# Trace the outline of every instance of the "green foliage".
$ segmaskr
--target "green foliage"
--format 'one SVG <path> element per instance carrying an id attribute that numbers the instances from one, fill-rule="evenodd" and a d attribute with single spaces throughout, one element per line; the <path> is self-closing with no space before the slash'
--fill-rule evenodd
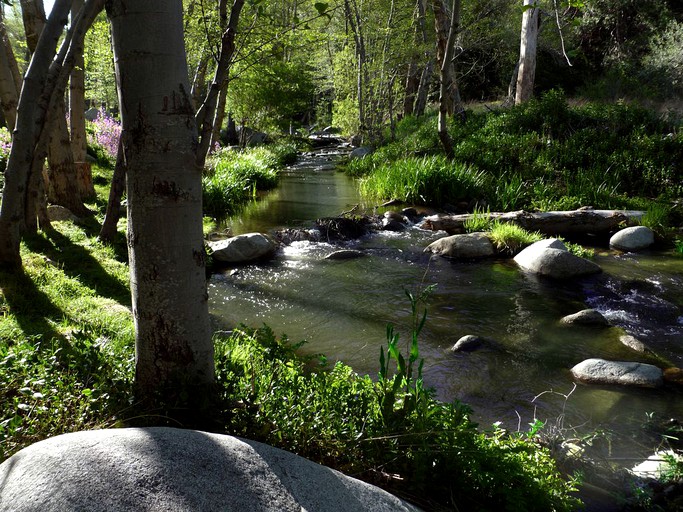
<path id="1" fill-rule="evenodd" d="M 278 181 L 278 169 L 292 162 L 296 159 L 298 148 L 294 142 L 286 140 L 275 145 L 242 150 L 222 149 L 212 155 L 209 160 L 207 172 L 203 179 L 203 202 L 205 214 L 220 220 L 239 211 L 244 205 L 256 196 L 257 191 L 264 191 L 276 188 Z"/>
<path id="2" fill-rule="evenodd" d="M 492 225 L 492 221 L 489 215 L 490 211 L 489 209 L 484 210 L 477 208 L 475 208 L 471 215 L 463 222 L 463 227 L 467 233 L 489 231 Z"/>
<path id="3" fill-rule="evenodd" d="M 679 237 L 677 237 L 674 241 L 676 251 L 678 254 L 683 255 L 683 238 Z"/>
<path id="4" fill-rule="evenodd" d="M 427 122 L 408 118 L 397 126 L 398 139 L 378 149 L 369 157 L 349 163 L 347 172 L 354 176 L 366 176 L 361 185 L 366 194 L 385 199 L 398 198 L 437 205 L 452 204 L 465 197 L 484 199 L 492 210 L 533 210 L 572 209 L 588 205 L 598 208 L 641 208 L 644 204 L 643 197 L 669 199 L 679 197 L 683 192 L 683 142 L 677 134 L 680 122 L 628 104 L 589 104 L 570 106 L 561 91 L 550 91 L 540 98 L 506 110 L 470 114 L 466 123 L 455 122 L 448 128 L 455 143 L 453 162 L 446 164 L 437 157 L 418 158 L 414 155 L 432 154 L 437 145 L 433 116 Z M 423 192 L 422 186 L 436 174 L 443 175 L 444 181 L 430 187 L 440 187 L 438 197 Z M 469 169 L 467 181 L 456 169 Z M 458 186 L 448 188 L 447 179 L 453 179 Z M 455 178 L 446 178 L 446 169 L 450 169 Z"/>
<path id="5" fill-rule="evenodd" d="M 544 238 L 539 232 L 530 232 L 515 224 L 511 223 L 504 223 L 494 219 L 488 235 L 492 242 L 499 252 L 503 252 L 512 255 L 516 254 L 523 248 Z"/>

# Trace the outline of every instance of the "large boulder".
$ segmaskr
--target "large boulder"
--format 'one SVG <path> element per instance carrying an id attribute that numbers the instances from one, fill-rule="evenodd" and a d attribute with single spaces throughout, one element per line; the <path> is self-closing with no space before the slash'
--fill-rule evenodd
<path id="1" fill-rule="evenodd" d="M 217 262 L 233 264 L 238 263 L 244 263 L 267 258 L 273 255 L 277 247 L 274 241 L 265 235 L 258 233 L 250 233 L 240 235 L 230 238 L 213 242 L 207 242 L 212 252 L 212 258 Z"/>
<path id="2" fill-rule="evenodd" d="M 353 160 L 354 159 L 361 159 L 368 155 L 372 153 L 372 148 L 365 146 L 360 146 L 362 147 L 357 147 L 353 149 L 349 155 L 349 159 Z"/>
<path id="3" fill-rule="evenodd" d="M 375 487 L 285 451 L 260 443 L 223 435 L 169 428 L 131 428 L 79 432 L 58 436 L 26 447 L 0 465 L 0 510 L 10 512 L 72 511 L 79 510 L 94 512 L 127 511 L 163 512 L 170 511 L 201 511 L 300 512 L 304 510 L 320 512 L 345 511 L 414 511 L 418 509 Z"/>
<path id="4" fill-rule="evenodd" d="M 596 264 L 586 259 L 577 256 L 569 252 L 561 241 L 554 239 L 547 239 L 535 243 L 526 248 L 514 257 L 514 261 L 524 270 L 530 272 L 557 279 L 566 279 L 599 273 L 603 270 Z"/>
<path id="5" fill-rule="evenodd" d="M 611 384 L 635 386 L 654 388 L 662 386 L 663 380 L 663 371 L 659 368 L 653 365 L 635 362 L 610 361 L 602 359 L 595 358 L 585 360 L 573 367 L 571 370 L 572 375 L 578 380 L 585 383 L 594 384 Z"/>
<path id="6" fill-rule="evenodd" d="M 487 235 L 481 232 L 466 234 L 461 234 L 444 237 L 433 242 L 425 248 L 424 252 L 430 252 L 434 254 L 449 258 L 467 259 L 478 258 L 483 258 L 493 256 L 495 252 L 493 245 Z"/>
<path id="7" fill-rule="evenodd" d="M 610 247 L 624 251 L 638 251 L 649 247 L 654 243 L 655 239 L 654 232 L 649 228 L 645 226 L 631 226 L 623 229 L 614 234 L 609 241 Z"/>

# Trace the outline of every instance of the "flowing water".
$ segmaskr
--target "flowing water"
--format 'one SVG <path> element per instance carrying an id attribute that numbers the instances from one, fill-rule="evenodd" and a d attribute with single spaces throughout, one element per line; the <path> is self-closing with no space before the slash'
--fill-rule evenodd
<path id="1" fill-rule="evenodd" d="M 286 333 L 291 341 L 308 340 L 305 351 L 325 354 L 331 363 L 341 360 L 360 373 L 377 374 L 380 347 L 386 344 L 386 324 L 392 322 L 406 344 L 410 334 L 410 306 L 404 290 L 418 292 L 428 285 L 437 284 L 428 301 L 428 318 L 420 346 L 426 383 L 435 388 L 441 400 L 460 400 L 472 406 L 475 417 L 484 428 L 499 420 L 510 430 L 526 429 L 535 417 L 571 436 L 573 426 L 579 434 L 599 429 L 613 433 L 611 456 L 620 459 L 648 455 L 660 439 L 660 430 L 648 428 L 672 418 L 683 422 L 683 401 L 678 391 L 579 385 L 575 388 L 568 369 L 588 357 L 653 362 L 623 346 L 618 339 L 623 330 L 637 337 L 673 366 L 683 366 L 683 258 L 673 253 L 620 254 L 603 249 L 594 259 L 605 271 L 597 277 L 559 283 L 521 273 L 510 259 L 498 259 L 479 262 L 456 262 L 424 254 L 423 247 L 445 234 L 412 228 L 402 233 L 381 232 L 344 245 L 323 243 L 296 242 L 286 247 L 271 262 L 246 265 L 212 277 L 210 284 L 210 310 L 226 324 L 270 325 L 276 333 Z M 284 227 L 310 227 L 315 218 L 337 215 L 361 202 L 355 182 L 334 170 L 334 154 L 305 155 L 297 165 L 283 171 L 280 186 L 226 226 L 235 234 L 255 231 L 268 232 Z M 597 329 L 560 326 L 558 319 L 587 307 L 599 309 L 615 328 Z M 454 353 L 448 349 L 466 333 L 495 339 L 494 347 L 474 352 Z M 367 256 L 352 260 L 324 260 L 324 256 L 342 247 L 362 250 Z"/>

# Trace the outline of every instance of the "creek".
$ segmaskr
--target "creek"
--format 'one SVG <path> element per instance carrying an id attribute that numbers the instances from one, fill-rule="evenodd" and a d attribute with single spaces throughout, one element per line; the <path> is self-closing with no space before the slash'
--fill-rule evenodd
<path id="1" fill-rule="evenodd" d="M 253 326 L 265 324 L 294 341 L 307 340 L 304 352 L 325 354 L 330 364 L 341 360 L 359 373 L 377 374 L 380 347 L 386 345 L 386 325 L 393 322 L 405 348 L 410 338 L 410 305 L 404 290 L 418 291 L 431 284 L 437 284 L 428 301 L 428 319 L 419 343 L 426 384 L 435 388 L 439 399 L 464 401 L 474 409 L 473 416 L 484 429 L 499 420 L 508 430 L 527 430 L 535 418 L 547 422 L 546 431 L 572 437 L 601 430 L 607 456 L 626 466 L 651 454 L 667 428 L 683 420 L 681 392 L 673 388 L 651 389 L 578 385 L 575 390 L 569 368 L 587 358 L 654 362 L 622 345 L 617 338 L 625 329 L 674 366 L 683 368 L 683 259 L 672 251 L 622 254 L 598 246 L 595 260 L 605 271 L 600 275 L 571 282 L 551 281 L 521 273 L 511 259 L 497 259 L 474 262 L 452 261 L 422 253 L 424 246 L 445 235 L 413 227 L 401 233 L 381 232 L 344 244 L 297 242 L 283 248 L 272 261 L 246 265 L 212 276 L 209 287 L 211 313 L 230 326 L 243 322 Z M 363 205 L 354 181 L 333 169 L 336 152 L 328 150 L 302 156 L 297 164 L 281 172 L 280 186 L 223 226 L 235 234 L 257 231 L 267 233 L 283 227 L 311 227 L 315 218 L 335 216 L 357 204 L 372 213 L 372 205 Z M 614 327 L 602 329 L 561 326 L 558 321 L 561 317 L 589 307 L 600 310 Z M 497 349 L 453 354 L 449 348 L 466 333 L 495 339 Z M 340 248 L 360 249 L 367 256 L 350 260 L 325 260 L 324 256 Z"/>

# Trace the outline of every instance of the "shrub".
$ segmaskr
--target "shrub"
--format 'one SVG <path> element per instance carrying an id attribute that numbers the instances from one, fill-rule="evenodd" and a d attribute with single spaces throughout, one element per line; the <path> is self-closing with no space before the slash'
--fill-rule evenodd
<path id="1" fill-rule="evenodd" d="M 115 119 L 102 109 L 98 113 L 97 118 L 93 121 L 86 124 L 87 143 L 91 152 L 100 165 L 107 165 L 111 167 L 115 162 L 117 156 L 119 140 L 121 133 L 121 127 L 120 122 Z"/>

